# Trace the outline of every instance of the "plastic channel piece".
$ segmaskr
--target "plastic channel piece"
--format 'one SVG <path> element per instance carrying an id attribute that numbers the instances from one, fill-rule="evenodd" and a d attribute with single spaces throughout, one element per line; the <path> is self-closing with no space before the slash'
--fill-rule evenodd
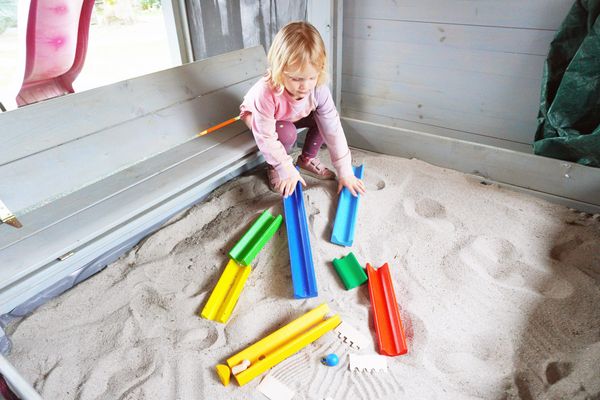
<path id="1" fill-rule="evenodd" d="M 285 359 L 294 354 L 326 333 L 334 329 L 342 322 L 339 315 L 331 315 L 328 305 L 324 303 L 315 308 L 226 360 L 230 369 L 246 360 L 250 360 L 250 366 L 233 376 L 241 387 L 242 386 Z"/>
<path id="2" fill-rule="evenodd" d="M 251 271 L 251 266 L 241 266 L 234 260 L 230 259 L 216 285 L 201 313 L 201 317 L 211 320 L 224 323 L 229 319 L 238 300 L 245 283 Z"/>
<path id="3" fill-rule="evenodd" d="M 380 354 L 390 356 L 397 356 L 407 353 L 407 348 L 406 341 L 390 273 L 388 263 L 375 270 L 368 262 L 366 266 L 368 277 L 370 299 L 373 310 L 375 331 L 377 335 Z"/>
<path id="4" fill-rule="evenodd" d="M 359 198 L 361 196 L 354 197 L 347 188 L 343 188 L 338 200 L 338 205 L 334 222 L 331 239 L 332 243 L 348 247 L 353 245 Z M 364 165 L 353 167 L 354 174 L 357 178 L 362 179 L 364 174 Z"/>
<path id="5" fill-rule="evenodd" d="M 229 253 L 230 258 L 245 266 L 249 265 L 264 246 L 273 236 L 282 223 L 283 217 L 279 215 L 275 217 L 265 210 L 236 244 Z"/>
<path id="6" fill-rule="evenodd" d="M 346 289 L 349 290 L 359 286 L 366 282 L 368 278 L 364 270 L 360 265 L 353 253 L 351 252 L 343 258 L 333 260 L 333 264 L 336 271 L 343 283 Z"/>
<path id="7" fill-rule="evenodd" d="M 283 199 L 284 211 L 287 233 L 294 297 L 297 298 L 305 298 L 316 297 L 318 294 L 315 274 L 307 223 L 301 183 L 299 181 L 293 194 Z"/>

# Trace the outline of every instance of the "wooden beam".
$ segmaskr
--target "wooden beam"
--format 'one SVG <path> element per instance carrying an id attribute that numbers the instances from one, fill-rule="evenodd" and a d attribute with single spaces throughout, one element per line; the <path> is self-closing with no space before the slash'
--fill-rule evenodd
<path id="1" fill-rule="evenodd" d="M 376 152 L 407 158 L 416 158 L 440 167 L 449 168 L 512 187 L 585 212 L 594 213 L 600 212 L 600 176 L 598 169 L 555 159 L 520 152 L 416 131 L 412 131 L 348 118 L 342 118 L 342 123 L 349 142 L 352 146 Z"/>

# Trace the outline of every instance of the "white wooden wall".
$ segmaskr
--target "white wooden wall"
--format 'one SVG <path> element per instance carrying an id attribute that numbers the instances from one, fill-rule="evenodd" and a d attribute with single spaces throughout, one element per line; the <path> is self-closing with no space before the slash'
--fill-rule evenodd
<path id="1" fill-rule="evenodd" d="M 550 42 L 574 0 L 346 0 L 344 6 L 342 89 L 342 115 L 351 118 L 529 152 L 535 131 L 543 66 Z"/>

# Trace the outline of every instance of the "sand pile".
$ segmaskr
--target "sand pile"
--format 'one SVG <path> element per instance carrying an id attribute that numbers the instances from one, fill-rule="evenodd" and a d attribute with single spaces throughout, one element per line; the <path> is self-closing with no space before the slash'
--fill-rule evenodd
<path id="1" fill-rule="evenodd" d="M 15 343 L 10 360 L 46 399 L 264 399 L 255 389 L 260 378 L 243 387 L 221 385 L 213 366 L 324 301 L 374 342 L 364 353 L 376 352 L 367 286 L 347 292 L 333 269 L 332 260 L 353 251 L 360 262 L 378 266 L 389 262 L 409 346 L 408 355 L 388 359 L 389 372 L 374 374 L 349 372 L 346 365 L 350 349 L 329 334 L 270 371 L 297 392 L 295 399 L 587 399 L 600 395 L 600 219 L 531 197 L 482 183 L 477 179 L 420 162 L 353 150 L 354 164 L 365 163 L 365 180 L 369 191 L 361 200 L 353 248 L 348 249 L 329 243 L 337 202 L 336 183 L 306 179 L 305 203 L 320 297 L 308 300 L 293 300 L 285 224 L 253 262 L 253 270 L 231 319 L 227 326 L 197 317 L 228 260 L 227 253 L 265 208 L 276 214 L 283 213 L 281 198 L 268 190 L 262 169 L 223 185 L 205 201 L 177 217 L 108 268 L 6 329 Z M 318 359 L 333 351 L 343 360 L 337 367 L 322 366 Z"/>

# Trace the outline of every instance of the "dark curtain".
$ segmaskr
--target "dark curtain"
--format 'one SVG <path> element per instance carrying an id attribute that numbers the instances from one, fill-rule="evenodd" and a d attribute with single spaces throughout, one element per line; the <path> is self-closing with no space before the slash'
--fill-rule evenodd
<path id="1" fill-rule="evenodd" d="M 195 60 L 201 59 L 244 48 L 261 45 L 268 51 L 273 37 L 283 25 L 291 21 L 306 19 L 306 0 L 283 0 L 186 0 L 192 45 Z"/>

